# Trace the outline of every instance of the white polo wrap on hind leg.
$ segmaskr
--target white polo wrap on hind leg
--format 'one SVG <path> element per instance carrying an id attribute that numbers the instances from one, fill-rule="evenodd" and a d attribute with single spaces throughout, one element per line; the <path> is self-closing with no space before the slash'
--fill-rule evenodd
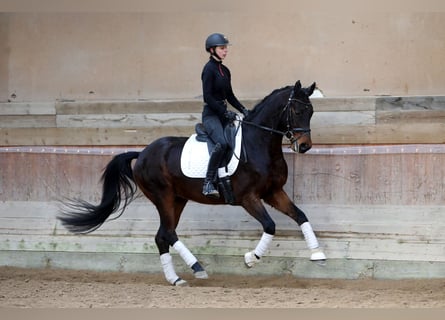
<path id="1" fill-rule="evenodd" d="M 259 257 L 261 257 L 265 254 L 271 243 L 274 236 L 263 232 L 263 234 L 259 242 L 254 251 L 255 255 Z"/>
<path id="2" fill-rule="evenodd" d="M 160 256 L 161 263 L 166 280 L 170 283 L 174 285 L 178 278 L 179 278 L 175 271 L 170 253 L 165 253 L 161 255 Z"/>
<path id="3" fill-rule="evenodd" d="M 187 266 L 191 267 L 198 261 L 196 257 L 190 252 L 182 242 L 178 240 L 178 242 L 177 240 L 173 246 L 173 247 L 178 253 L 187 265 Z"/>

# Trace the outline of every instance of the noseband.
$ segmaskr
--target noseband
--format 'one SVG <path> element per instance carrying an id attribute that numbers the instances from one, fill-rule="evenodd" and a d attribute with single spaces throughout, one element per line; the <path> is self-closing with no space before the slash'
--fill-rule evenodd
<path id="1" fill-rule="evenodd" d="M 293 88 L 286 104 L 281 113 L 287 112 L 286 116 L 287 126 L 287 131 L 282 131 L 278 130 L 268 127 L 264 126 L 248 121 L 243 120 L 242 122 L 259 128 L 264 130 L 284 136 L 289 140 L 292 145 L 298 140 L 293 137 L 293 134 L 297 133 L 301 133 L 301 136 L 310 135 L 311 129 L 307 128 L 291 128 L 290 123 L 290 119 L 292 110 L 290 106 L 293 101 L 298 102 L 303 105 L 310 106 L 310 103 L 307 103 L 294 97 L 294 91 Z"/>

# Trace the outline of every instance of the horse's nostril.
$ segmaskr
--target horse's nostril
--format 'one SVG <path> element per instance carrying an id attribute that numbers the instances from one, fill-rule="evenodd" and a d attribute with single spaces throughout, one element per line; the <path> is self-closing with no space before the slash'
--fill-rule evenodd
<path id="1" fill-rule="evenodd" d="M 300 144 L 299 148 L 299 152 L 302 153 L 304 153 L 311 149 L 311 146 L 309 144 L 303 143 L 301 144 Z"/>

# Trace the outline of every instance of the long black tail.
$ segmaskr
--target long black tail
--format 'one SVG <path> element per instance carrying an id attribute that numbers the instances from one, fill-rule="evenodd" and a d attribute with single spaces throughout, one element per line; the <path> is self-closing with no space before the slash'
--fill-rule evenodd
<path id="1" fill-rule="evenodd" d="M 134 198 L 137 188 L 133 178 L 133 173 L 131 167 L 131 161 L 139 156 L 139 152 L 128 152 L 117 155 L 110 161 L 105 169 L 101 179 L 103 183 L 102 200 L 97 206 L 80 199 L 73 199 L 63 202 L 63 207 L 60 213 L 57 217 L 70 232 L 77 233 L 88 233 L 93 231 L 100 227 L 107 219 L 112 214 L 120 210 L 120 214 L 115 218 L 119 217 Z"/>

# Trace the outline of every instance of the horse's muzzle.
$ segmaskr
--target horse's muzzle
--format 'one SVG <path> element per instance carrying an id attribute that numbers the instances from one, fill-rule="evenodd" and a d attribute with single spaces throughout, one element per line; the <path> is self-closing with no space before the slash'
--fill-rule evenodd
<path id="1" fill-rule="evenodd" d="M 300 153 L 304 153 L 311 149 L 312 147 L 312 143 L 311 139 L 310 134 L 303 134 L 298 137 L 292 137 L 291 142 L 291 149 L 295 152 Z"/>

